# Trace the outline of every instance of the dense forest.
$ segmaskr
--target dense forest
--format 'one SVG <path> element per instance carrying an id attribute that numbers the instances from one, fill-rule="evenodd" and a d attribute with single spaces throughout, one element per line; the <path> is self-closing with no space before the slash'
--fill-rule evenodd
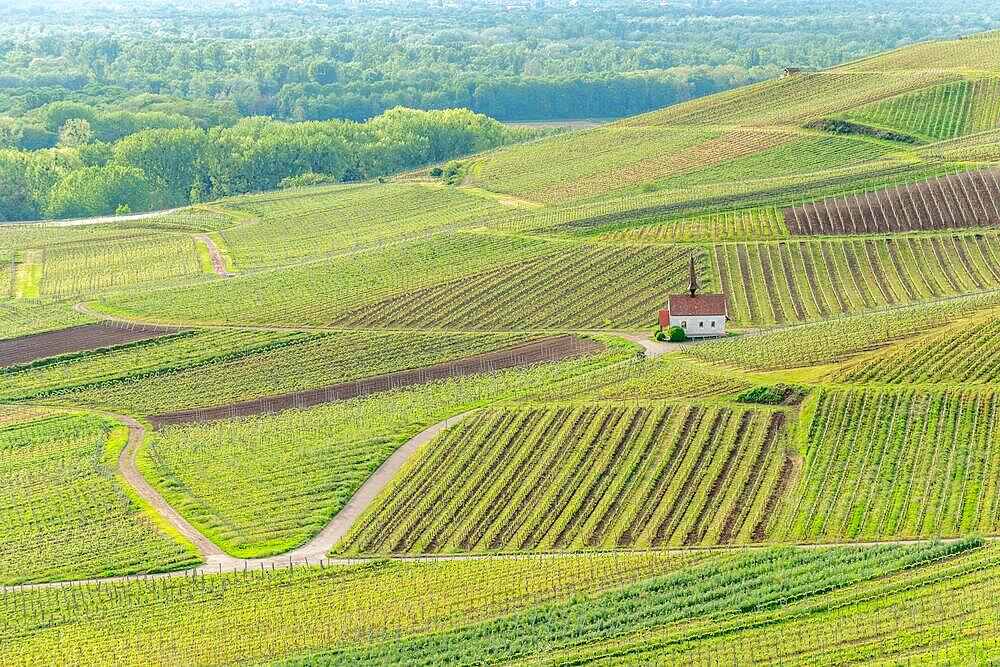
<path id="1" fill-rule="evenodd" d="M 126 206 L 134 210 L 277 186 L 285 179 L 312 172 L 334 180 L 368 178 L 520 139 L 531 133 L 507 131 L 473 115 L 461 138 L 440 151 L 429 134 L 451 135 L 462 125 L 455 113 L 420 117 L 397 107 L 431 110 L 463 108 L 505 121 L 621 117 L 776 76 L 784 66 L 818 68 L 923 39 L 949 37 L 997 26 L 985 9 L 961 0 L 897 0 L 876 11 L 862 0 L 694 0 L 666 3 L 625 0 L 241 0 L 210 0 L 182 10 L 157 1 L 107 4 L 65 0 L 11 0 L 0 11 L 0 219 L 76 215 Z M 273 151 L 272 167 L 249 168 L 247 153 Z M 84 183 L 108 183 L 104 195 L 80 200 Z M 293 160 L 289 151 L 305 142 L 325 145 Z M 194 161 L 166 180 L 164 164 L 180 165 L 186 158 Z M 158 166 L 139 153 L 167 153 Z"/>
<path id="2" fill-rule="evenodd" d="M 234 194 L 278 188 L 282 186 L 371 179 L 536 136 L 537 132 L 527 128 L 510 128 L 490 118 L 464 110 L 425 111 L 396 108 L 363 123 L 336 120 L 289 123 L 262 117 L 244 118 L 231 127 L 216 126 L 207 130 L 192 126 L 146 128 L 121 137 L 116 120 L 130 128 L 143 124 L 126 112 L 113 112 L 110 117 L 74 103 L 52 103 L 46 107 L 45 127 L 60 128 L 58 147 L 31 151 L 0 149 L 0 220 L 78 217 L 169 208 Z"/>
<path id="3" fill-rule="evenodd" d="M 556 0 L 337 2 L 292 1 L 191 3 L 184 11 L 150 2 L 124 4 L 112 11 L 97 3 L 15 0 L 0 11 L 0 114 L 33 119 L 31 111 L 51 101 L 69 100 L 133 111 L 162 111 L 187 115 L 203 127 L 234 122 L 237 116 L 267 115 L 286 120 L 366 119 L 399 105 L 417 108 L 467 108 L 503 120 L 621 117 L 774 75 L 785 66 L 820 68 L 922 39 L 949 37 L 998 26 L 984 5 L 958 0 L 896 0 L 874 9 L 864 0 L 703 0 L 664 3 L 629 0 Z"/>

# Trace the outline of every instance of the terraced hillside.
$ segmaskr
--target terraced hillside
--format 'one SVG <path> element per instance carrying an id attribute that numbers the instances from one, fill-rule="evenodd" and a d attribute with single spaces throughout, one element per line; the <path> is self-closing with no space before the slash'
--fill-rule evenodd
<path id="1" fill-rule="evenodd" d="M 266 266 L 278 266 L 299 260 L 397 242 L 402 238 L 425 236 L 445 230 L 477 226 L 484 218 L 504 212 L 508 208 L 495 200 L 451 188 L 434 187 L 429 184 L 392 183 L 382 185 L 343 186 L 320 190 L 295 191 L 248 196 L 227 202 L 227 207 L 242 224 L 220 231 L 220 237 L 229 251 L 236 266 L 243 270 Z"/>
<path id="2" fill-rule="evenodd" d="M 638 227 L 610 235 L 611 240 L 622 242 L 649 243 L 655 242 L 660 243 L 704 241 L 762 240 L 772 238 L 781 238 L 788 235 L 783 213 L 772 207 L 718 212 L 686 219 L 677 219 L 668 224 L 656 224 Z"/>
<path id="3" fill-rule="evenodd" d="M 250 194 L 153 216 L 79 225 L 0 225 L 0 584 L 44 584 L 0 589 L 0 665 L 439 664 L 990 664 L 1000 659 L 997 607 L 1000 525 L 1000 140 L 1000 32 L 922 44 L 822 71 L 795 74 L 598 127 L 508 147 L 385 181 Z M 654 327 L 669 294 L 687 290 L 692 257 L 700 290 L 725 293 L 731 335 L 707 341 L 655 340 Z"/>
<path id="4" fill-rule="evenodd" d="M 355 491 L 392 453 L 423 428 L 461 412 L 513 396 L 531 394 L 622 359 L 623 355 L 610 349 L 602 354 L 578 357 L 521 368 L 474 374 L 389 390 L 313 407 L 231 418 L 202 424 L 164 425 L 139 456 L 139 466 L 150 480 L 189 521 L 215 539 L 224 550 L 239 556 L 269 555 L 286 551 L 314 536 L 347 502 Z"/>
<path id="5" fill-rule="evenodd" d="M 907 348 L 913 345 L 912 338 L 960 322 L 959 327 L 965 327 L 968 319 L 994 316 L 1000 306 L 1000 291 L 929 303 L 851 315 L 809 324 L 774 328 L 755 336 L 731 337 L 688 348 L 686 353 L 704 361 L 749 369 L 769 370 L 794 368 L 843 361 L 864 352 L 879 349 L 901 340 Z M 865 335 L 856 335 L 863 330 Z"/>
<path id="6" fill-rule="evenodd" d="M 676 291 L 682 287 L 688 258 L 683 248 L 668 246 L 644 247 L 595 244 L 574 244 L 532 260 L 502 266 L 403 294 L 397 297 L 347 312 L 334 320 L 334 325 L 349 327 L 391 327 L 400 320 L 415 328 L 504 330 L 509 329 L 563 329 L 636 328 L 655 319 L 656 297 L 665 291 Z"/>
<path id="7" fill-rule="evenodd" d="M 477 550 L 553 550 L 578 548 L 653 547 L 759 540 L 765 532 L 769 516 L 795 468 L 784 447 L 785 413 L 669 405 L 629 409 L 602 405 L 485 412 L 456 429 L 417 458 L 345 542 L 344 549 L 373 553 L 430 553 Z"/>
<path id="8" fill-rule="evenodd" d="M 123 298 L 107 297 L 102 308 L 124 316 L 204 323 L 317 326 L 329 326 L 345 313 L 417 289 L 468 276 L 490 267 L 499 267 L 551 253 L 565 247 L 560 243 L 524 237 L 457 232 L 438 234 L 427 238 L 404 239 L 399 243 L 291 266 L 283 269 L 252 272 L 228 280 L 171 289 L 139 292 Z"/>
<path id="9" fill-rule="evenodd" d="M 997 395 L 993 389 L 958 388 L 932 391 L 905 388 L 889 390 L 868 388 L 864 389 L 821 391 L 806 445 L 804 467 L 796 489 L 789 494 L 781 518 L 775 522 L 773 536 L 800 541 L 817 541 L 948 536 L 977 533 L 994 534 L 1000 529 L 1000 500 L 996 478 L 998 464 L 995 444 L 1000 433 L 1000 414 Z"/>
<path id="10" fill-rule="evenodd" d="M 714 249 L 719 284 L 728 298 L 730 318 L 740 323 L 766 324 L 808 320 L 993 289 L 1000 287 L 1000 234 L 990 233 L 823 239 L 818 241 L 717 244 Z"/>
<path id="11" fill-rule="evenodd" d="M 905 133 L 929 141 L 938 140 L 995 129 L 1000 119 L 1000 109 L 997 105 L 999 77 L 984 77 L 944 84 L 870 104 L 844 114 L 850 120 Z"/>
<path id="12" fill-rule="evenodd" d="M 815 234 L 861 234 L 971 227 L 996 227 L 1000 222 L 1000 213 L 996 206 L 1000 185 L 995 167 L 934 179 L 884 190 L 785 209 L 783 215 L 791 233 L 796 235 Z"/>
<path id="13" fill-rule="evenodd" d="M 843 369 L 837 376 L 849 383 L 934 384 L 1000 384 L 1000 345 L 997 340 L 1000 335 L 1000 320 L 994 314 L 986 318 L 971 322 L 966 321 L 939 329 L 918 339 L 908 341 L 878 352 Z"/>
<path id="14" fill-rule="evenodd" d="M 490 335 L 417 333 L 405 338 L 390 333 L 227 330 L 201 330 L 126 348 L 117 348 L 84 357 L 54 358 L 48 365 L 9 368 L 2 395 L 16 400 L 44 400 L 62 405 L 112 408 L 134 414 L 153 415 L 185 409 L 206 408 L 309 389 L 319 389 L 387 373 L 422 367 L 515 346 L 539 337 L 531 334 L 500 334 Z"/>

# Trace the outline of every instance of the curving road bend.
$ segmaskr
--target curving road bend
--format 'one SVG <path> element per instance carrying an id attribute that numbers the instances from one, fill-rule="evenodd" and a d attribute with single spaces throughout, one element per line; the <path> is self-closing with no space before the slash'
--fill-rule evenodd
<path id="1" fill-rule="evenodd" d="M 195 574 L 254 569 L 271 569 L 296 565 L 346 565 L 370 562 L 370 558 L 330 558 L 326 556 L 347 533 L 409 459 L 423 446 L 446 429 L 477 412 L 473 410 L 443 420 L 421 431 L 397 449 L 362 485 L 345 505 L 320 532 L 302 546 L 279 556 L 253 559 L 241 559 L 227 554 L 175 510 L 148 482 L 136 466 L 136 456 L 146 436 L 146 427 L 134 418 L 101 411 L 92 411 L 120 422 L 129 428 L 129 438 L 118 459 L 119 472 L 128 484 L 159 517 L 193 545 L 204 562 L 198 567 L 170 572 L 8 586 L 1 588 L 23 590 L 129 580 L 187 576 Z M 947 539 L 913 539 L 827 543 L 803 543 L 794 546 L 806 548 L 894 545 L 910 545 L 932 542 L 951 542 L 961 538 Z M 638 344 L 645 350 L 647 357 L 654 358 L 682 348 L 684 344 L 655 342 L 645 333 L 618 333 L 614 334 Z M 401 561 L 472 560 L 495 558 L 516 558 L 539 557 L 537 553 L 522 554 L 466 554 L 393 557 Z M 724 551 L 772 548 L 774 544 L 730 545 L 712 547 L 659 548 L 655 553 L 680 553 L 705 550 Z M 75 306 L 78 311 L 135 325 L 141 323 L 112 317 L 91 311 L 81 302 Z M 578 555 L 573 552 L 544 554 L 553 557 Z M 19 404 L 19 407 L 50 408 L 54 406 Z M 987 541 L 999 540 L 999 536 L 986 536 Z"/>
<path id="2" fill-rule="evenodd" d="M 177 576 L 194 571 L 268 568 L 293 564 L 319 563 L 345 535 L 406 462 L 425 444 L 447 428 L 458 423 L 475 411 L 470 411 L 446 419 L 427 428 L 411 438 L 393 453 L 362 485 L 345 505 L 322 530 L 305 544 L 283 555 L 252 559 L 241 559 L 227 554 L 177 512 L 148 482 L 136 466 L 136 455 L 145 435 L 145 427 L 136 420 L 123 416 L 109 415 L 127 425 L 130 431 L 129 441 L 119 458 L 119 470 L 129 484 L 169 525 L 192 543 L 204 561 L 204 566 L 165 574 Z"/>
<path id="3" fill-rule="evenodd" d="M 147 431 L 142 424 L 131 418 L 100 411 L 94 412 L 120 421 L 129 428 L 129 440 L 119 457 L 119 471 L 130 486 L 169 525 L 193 544 L 204 561 L 202 565 L 192 568 L 161 573 L 95 578 L 0 587 L 4 590 L 25 590 L 93 584 L 140 579 L 156 579 L 237 571 L 274 569 L 299 565 L 351 565 L 371 562 L 371 558 L 327 558 L 326 554 L 341 540 L 401 468 L 421 447 L 446 429 L 457 424 L 477 411 L 473 410 L 443 420 L 425 429 L 410 439 L 394 452 L 356 492 L 348 502 L 322 530 L 305 544 L 283 555 L 253 559 L 241 559 L 226 554 L 178 513 L 146 480 L 136 467 L 136 456 Z M 518 558 L 579 556 L 578 552 L 552 553 L 419 555 L 392 557 L 396 560 L 408 562 L 479 560 L 494 558 Z M 913 545 L 931 542 L 954 542 L 962 538 L 944 538 L 795 544 L 799 548 L 862 547 L 886 545 Z M 654 553 L 664 554 L 697 551 L 741 551 L 773 548 L 775 544 L 754 544 L 750 545 L 726 545 L 711 547 L 684 547 L 656 549 Z M 594 556 L 611 555 L 617 552 L 593 552 Z M 987 541 L 1000 539 L 989 535 Z"/>
<path id="4" fill-rule="evenodd" d="M 307 543 L 284 555 L 277 557 L 282 563 L 311 561 L 315 563 L 324 558 L 345 535 L 409 459 L 423 446 L 447 428 L 457 424 L 477 411 L 473 410 L 448 418 L 429 427 L 411 438 L 394 452 L 362 485 L 334 518 L 315 536 Z M 267 561 L 272 559 L 258 559 Z"/>
<path id="5" fill-rule="evenodd" d="M 16 586 L 18 590 L 129 580 L 137 578 L 161 578 L 186 576 L 197 573 L 206 573 L 253 569 L 271 569 L 296 565 L 324 564 L 341 565 L 369 562 L 361 558 L 328 559 L 327 555 L 346 534 L 407 461 L 423 446 L 443 431 L 476 412 L 472 410 L 443 420 L 425 429 L 411 438 L 394 452 L 362 485 L 345 505 L 322 530 L 305 544 L 283 555 L 252 559 L 241 559 L 227 554 L 176 511 L 148 482 L 136 466 L 136 457 L 146 434 L 145 426 L 133 418 L 100 411 L 94 412 L 116 420 L 129 427 L 129 438 L 118 459 L 119 472 L 129 485 L 156 513 L 164 521 L 194 546 L 204 562 L 198 567 L 155 574 L 83 579 Z"/>
<path id="6" fill-rule="evenodd" d="M 681 343 L 675 343 L 654 341 L 647 333 L 640 333 L 634 334 L 622 333 L 617 335 L 641 346 L 644 350 L 647 358 L 656 358 L 668 352 L 677 351 L 683 349 L 685 344 Z"/>
<path id="7" fill-rule="evenodd" d="M 226 555 L 218 546 L 206 537 L 177 512 L 148 482 L 135 465 L 138 451 L 145 438 L 146 431 L 144 426 L 135 419 L 119 415 L 108 414 L 106 415 L 126 425 L 130 431 L 127 443 L 118 457 L 118 470 L 129 485 L 164 521 L 194 545 L 203 560 L 215 559 Z"/>

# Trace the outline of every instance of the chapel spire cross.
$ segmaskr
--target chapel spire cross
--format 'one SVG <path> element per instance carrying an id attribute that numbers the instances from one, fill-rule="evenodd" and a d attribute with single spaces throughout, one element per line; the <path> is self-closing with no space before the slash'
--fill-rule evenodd
<path id="1" fill-rule="evenodd" d="M 699 287 L 696 276 L 694 255 L 692 253 L 690 257 L 689 278 L 689 291 L 691 297 L 695 297 Z"/>

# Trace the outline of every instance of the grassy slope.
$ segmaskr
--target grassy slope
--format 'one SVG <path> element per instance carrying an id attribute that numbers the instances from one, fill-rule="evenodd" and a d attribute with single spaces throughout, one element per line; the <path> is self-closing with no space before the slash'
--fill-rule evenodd
<path id="1" fill-rule="evenodd" d="M 735 233 L 735 211 L 788 205 L 937 175 L 995 155 L 995 133 L 968 135 L 996 124 L 993 86 L 1000 34 L 949 43 L 921 45 L 839 67 L 748 87 L 584 132 L 504 149 L 475 159 L 464 190 L 417 182 L 330 188 L 251 196 L 151 223 L 143 230 L 101 226 L 92 230 L 0 230 L 0 254 L 46 248 L 41 289 L 74 294 L 191 280 L 193 284 L 111 297 L 99 306 L 111 312 L 181 321 L 391 327 L 525 328 L 606 325 L 599 314 L 616 311 L 612 324 L 643 328 L 676 276 L 669 263 L 696 248 L 706 284 L 729 291 L 736 319 L 754 323 L 790 321 L 995 288 L 996 232 L 945 233 L 789 240 L 781 219 Z M 995 335 L 986 325 L 971 339 L 928 330 L 997 305 L 986 296 L 971 305 L 950 303 L 877 313 L 690 348 L 655 362 L 619 364 L 608 375 L 590 367 L 573 380 L 511 373 L 509 398 L 522 398 L 516 407 L 495 408 L 433 442 L 358 527 L 347 548 L 371 533 L 370 550 L 456 551 L 482 548 L 584 548 L 615 545 L 644 505 L 654 513 L 631 542 L 639 545 L 721 541 L 729 515 L 754 518 L 728 530 L 733 540 L 813 541 L 966 534 L 998 531 L 994 442 L 999 428 L 995 374 L 948 362 L 958 354 L 992 359 Z M 782 609 L 752 603 L 735 615 L 699 616 L 674 626 L 661 616 L 602 635 L 602 619 L 621 617 L 615 604 L 538 610 L 504 625 L 444 636 L 443 646 L 506 655 L 511 646 L 485 643 L 516 628 L 526 647 L 536 640 L 570 660 L 674 659 L 698 663 L 759 642 L 763 657 L 779 663 L 865 660 L 898 649 L 898 659 L 939 649 L 960 663 L 990 626 L 981 601 L 995 599 L 995 548 L 960 559 L 867 583 L 856 579 L 814 601 L 782 599 Z M 495 379 L 451 393 L 437 386 L 419 401 L 376 396 L 359 432 L 347 404 L 244 423 L 168 431 L 142 455 L 146 474 L 182 479 L 187 489 L 157 481 L 181 511 L 235 553 L 270 553 L 303 541 L 327 518 L 378 460 L 429 419 L 497 398 Z M 211 627 L 211 662 L 269 658 L 374 637 L 452 629 L 503 599 L 495 570 L 483 579 L 438 578 L 376 619 L 329 604 L 312 588 L 270 586 L 268 574 L 243 579 L 242 596 L 199 608 L 195 626 L 178 625 L 165 643 L 155 623 L 171 628 L 190 611 L 183 579 L 176 599 L 155 588 L 150 637 L 127 638 L 139 663 L 167 645 L 178 661 L 190 660 Z M 231 280 L 199 282 L 197 256 L 176 260 L 148 245 L 166 230 L 217 230 L 247 274 Z M 104 616 L 84 613 L 58 642 L 42 627 L 13 650 L 39 657 L 107 655 L 104 643 L 123 640 Z M 799 576 L 824 591 L 828 574 L 858 574 L 849 549 L 828 563 L 817 550 L 790 550 L 770 569 L 778 588 Z M 809 120 L 838 116 L 949 141 L 921 147 L 806 131 Z M 803 382 L 813 390 L 802 406 L 746 408 L 730 401 L 746 385 Z M 738 443 L 758 445 L 767 438 L 756 418 L 785 415 L 789 433 L 754 472 Z M 374 659 L 443 655 L 432 637 L 373 649 Z M 672 451 L 648 430 L 661 425 L 686 446 L 673 476 L 657 475 L 652 464 Z M 513 522 L 512 497 L 538 491 L 553 500 L 528 521 Z M 475 605 L 449 607 L 443 624 L 428 626 L 442 596 L 464 590 L 486 591 Z M 888 618 L 906 626 L 890 647 L 864 630 Z M 662 483 L 664 503 L 642 503 L 623 488 Z M 535 631 L 552 620 L 575 636 L 568 646 Z M 222 378 L 191 374 L 192 393 L 208 396 Z M 447 486 L 452 449 L 468 453 L 467 467 Z M 943 595 L 962 615 L 949 618 L 930 602 Z M 555 536 L 505 541 L 508 531 L 535 531 Z M 392 495 L 427 482 L 442 494 Z M 782 633 L 798 633 L 801 652 L 789 656 Z M 582 433 L 549 439 L 544 430 L 573 429 L 579 415 Z M 635 227 L 644 231 L 606 240 L 584 238 Z M 681 234 L 657 229 L 704 215 Z M 345 617 L 356 622 L 335 640 L 328 633 Z M 304 609 L 331 612 L 306 628 Z M 396 600 L 397 586 L 385 584 L 375 600 Z M 147 262 L 150 273 L 128 273 L 122 265 Z M 748 577 L 750 593 L 768 590 L 761 578 Z M 555 483 L 525 485 L 526 471 Z M 713 483 L 743 474 L 743 486 Z M 625 437 L 634 421 L 643 438 Z M 599 582 L 595 569 L 576 577 Z M 525 592 L 522 607 L 541 601 Z"/>
<path id="2" fill-rule="evenodd" d="M 192 550 L 164 534 L 123 490 L 112 472 L 117 453 L 125 443 L 127 431 L 99 417 L 54 414 L 0 427 L 0 498 L 0 524 L 3 528 L 0 550 L 5 567 L 0 572 L 0 583 L 8 584 L 116 575 L 176 569 L 198 562 Z"/>
<path id="3" fill-rule="evenodd" d="M 227 420 L 211 424 L 168 428 L 156 433 L 140 454 L 139 465 L 145 475 L 185 517 L 234 556 L 249 557 L 281 553 L 302 543 L 319 531 L 381 463 L 409 438 L 437 421 L 499 400 L 538 393 L 627 358 L 631 351 L 628 345 L 612 344 L 606 352 L 593 356 L 534 366 L 524 370 L 496 372 L 447 380 L 303 410 L 292 410 L 277 415 Z"/>

